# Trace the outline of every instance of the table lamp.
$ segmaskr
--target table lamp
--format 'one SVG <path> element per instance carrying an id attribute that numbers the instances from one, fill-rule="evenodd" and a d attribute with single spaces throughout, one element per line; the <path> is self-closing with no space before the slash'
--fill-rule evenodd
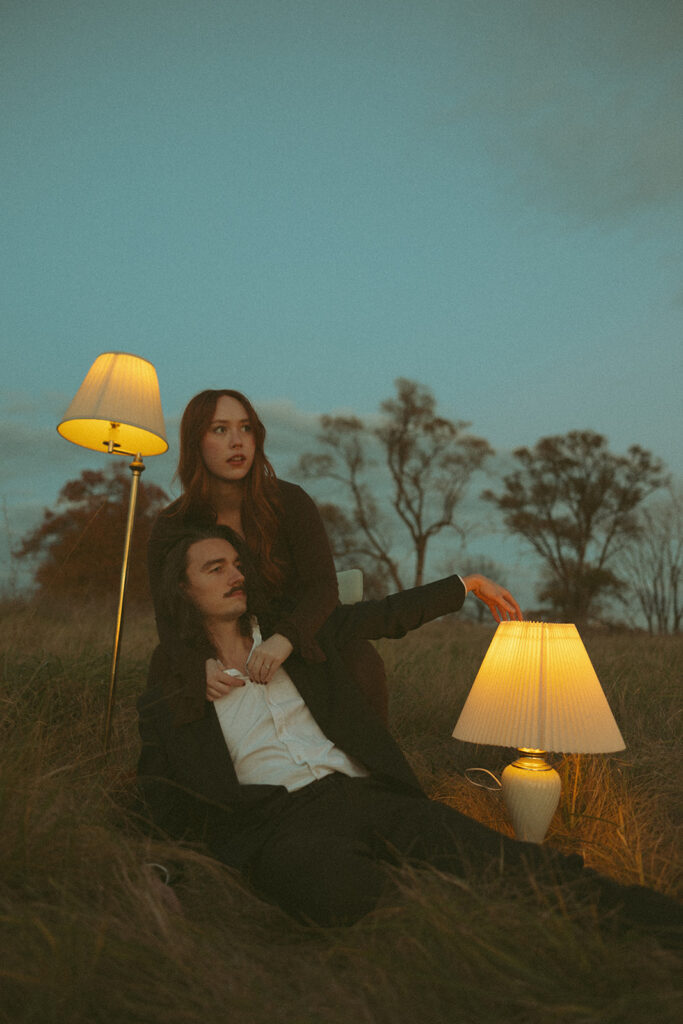
<path id="1" fill-rule="evenodd" d="M 140 475 L 146 469 L 141 457 L 164 453 L 168 449 L 156 371 L 153 365 L 142 357 L 120 352 L 109 352 L 99 355 L 88 372 L 57 428 L 60 435 L 73 443 L 92 450 L 134 457 L 130 465 L 132 476 L 127 522 L 125 534 L 120 585 L 104 732 L 104 750 L 106 755 L 108 747 L 115 693 L 116 675 L 130 547 Z"/>
<path id="2" fill-rule="evenodd" d="M 559 775 L 545 759 L 546 752 L 601 753 L 624 749 L 625 745 L 598 679 L 575 625 L 520 621 L 506 621 L 499 623 L 453 732 L 455 738 L 475 743 L 518 748 L 521 756 L 503 770 L 501 781 L 503 796 L 518 839 L 542 843 L 559 801 L 561 785 Z"/>

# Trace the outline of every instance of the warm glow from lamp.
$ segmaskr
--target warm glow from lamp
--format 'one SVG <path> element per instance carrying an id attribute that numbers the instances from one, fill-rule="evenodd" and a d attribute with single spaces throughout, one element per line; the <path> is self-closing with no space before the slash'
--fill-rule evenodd
<path id="1" fill-rule="evenodd" d="M 585 753 L 599 753 L 624 749 L 625 744 L 575 625 L 506 621 L 499 624 L 453 732 L 453 737 L 475 743 L 519 748 L 523 756 L 502 773 L 503 794 L 519 838 L 541 843 L 559 800 L 559 777 L 542 755 L 547 751 Z M 532 789 L 536 791 L 536 806 L 532 807 L 528 797 Z"/>
<path id="2" fill-rule="evenodd" d="M 156 371 L 153 365 L 142 357 L 120 352 L 108 352 L 97 357 L 57 428 L 58 432 L 69 441 L 89 449 L 144 456 L 160 454 L 168 449 Z"/>

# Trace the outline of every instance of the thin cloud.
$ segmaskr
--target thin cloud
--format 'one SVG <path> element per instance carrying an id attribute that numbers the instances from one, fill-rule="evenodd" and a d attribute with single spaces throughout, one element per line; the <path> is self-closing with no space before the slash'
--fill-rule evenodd
<path id="1" fill-rule="evenodd" d="M 580 220 L 619 221 L 643 208 L 672 203 L 683 196 L 683 73 L 680 67 L 680 50 L 683 39 L 683 5 L 641 1 L 595 4 L 556 4 L 546 1 L 524 5 L 523 15 L 515 5 L 499 11 L 500 17 L 481 25 L 471 57 L 487 74 L 474 76 L 472 62 L 457 71 L 456 84 L 460 99 L 452 114 L 455 121 L 475 120 L 482 147 L 518 188 Z"/>

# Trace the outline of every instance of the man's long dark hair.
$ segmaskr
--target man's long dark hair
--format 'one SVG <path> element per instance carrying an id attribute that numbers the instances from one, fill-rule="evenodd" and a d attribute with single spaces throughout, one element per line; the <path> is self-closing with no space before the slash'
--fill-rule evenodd
<path id="1" fill-rule="evenodd" d="M 187 557 L 190 547 L 199 541 L 217 538 L 225 540 L 233 546 L 240 560 L 247 596 L 247 612 L 242 617 L 240 624 L 245 635 L 250 635 L 250 619 L 253 614 L 261 621 L 268 618 L 263 588 L 250 551 L 246 543 L 240 536 L 227 526 L 217 525 L 210 527 L 188 530 L 175 542 L 166 555 L 163 569 L 162 600 L 164 613 L 173 624 L 178 638 L 181 642 L 204 652 L 208 656 L 214 653 L 210 639 L 207 635 L 201 615 L 186 593 L 184 585 L 187 581 Z"/>

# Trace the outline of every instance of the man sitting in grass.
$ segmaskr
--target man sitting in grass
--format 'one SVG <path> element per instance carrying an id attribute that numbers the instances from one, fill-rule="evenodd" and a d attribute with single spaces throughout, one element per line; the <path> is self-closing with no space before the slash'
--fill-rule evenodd
<path id="1" fill-rule="evenodd" d="M 506 590 L 482 576 L 451 577 L 380 600 L 337 607 L 317 637 L 327 660 L 313 664 L 292 653 L 266 684 L 249 679 L 249 656 L 269 633 L 269 610 L 259 596 L 259 582 L 242 539 L 224 527 L 185 536 L 166 555 L 164 585 L 167 609 L 178 630 L 174 651 L 158 647 L 152 658 L 147 689 L 138 702 L 142 748 L 137 772 L 142 792 L 155 823 L 175 837 L 204 841 L 214 856 L 243 873 L 258 892 L 298 918 L 324 925 L 351 923 L 393 896 L 387 866 L 408 858 L 472 880 L 479 874 L 504 872 L 523 884 L 532 876 L 571 882 L 606 907 L 618 907 L 626 923 L 673 925 L 678 906 L 659 894 L 637 887 L 626 889 L 583 868 L 581 858 L 510 839 L 426 796 L 398 746 L 346 670 L 338 650 L 356 638 L 400 637 L 424 623 L 460 609 L 469 590 L 487 604 L 496 619 L 522 618 L 516 601 Z M 213 658 L 225 665 L 227 691 L 220 699 L 208 700 L 203 674 L 196 667 Z M 429 678 L 420 678 L 415 685 L 429 686 Z"/>

